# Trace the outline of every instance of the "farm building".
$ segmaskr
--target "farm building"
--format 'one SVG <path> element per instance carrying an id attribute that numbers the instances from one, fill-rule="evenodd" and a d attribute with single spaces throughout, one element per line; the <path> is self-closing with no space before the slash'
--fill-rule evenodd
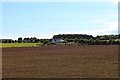
<path id="1" fill-rule="evenodd" d="M 12 39 L 0 39 L 0 43 L 11 43 L 12 41 Z"/>
<path id="2" fill-rule="evenodd" d="M 52 40 L 52 44 L 53 43 L 57 44 L 55 43 L 61 43 L 65 42 L 65 40 L 58 38 L 54 38 L 53 36 Z"/>

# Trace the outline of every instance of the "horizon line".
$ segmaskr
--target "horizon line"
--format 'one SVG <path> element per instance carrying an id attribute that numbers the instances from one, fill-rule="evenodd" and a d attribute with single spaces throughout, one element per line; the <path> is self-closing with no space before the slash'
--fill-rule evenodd
<path id="1" fill-rule="evenodd" d="M 43 37 L 31 36 L 20 36 L 16 38 L 9 38 L 5 37 L 3 38 L 3 35 L 0 39 L 9 39 L 15 40 L 21 37 L 22 38 L 34 38 L 35 37 L 39 39 L 53 39 L 51 38 L 55 35 L 52 35 L 52 37 Z M 114 34 L 110 33 L 112 34 L 107 34 L 95 35 L 97 36 L 90 34 L 80 34 L 83 35 L 90 35 L 94 37 L 98 36 L 109 35 L 119 35 L 120 33 L 115 33 L 117 34 L 113 33 Z M 68 35 L 66 34 L 54 34 L 57 35 Z M 75 35 L 74 33 L 73 35 Z M 70 33 L 69 32 L 69 34 L 70 34 Z M 71 34 L 72 34 L 72 33 L 71 32 Z"/>

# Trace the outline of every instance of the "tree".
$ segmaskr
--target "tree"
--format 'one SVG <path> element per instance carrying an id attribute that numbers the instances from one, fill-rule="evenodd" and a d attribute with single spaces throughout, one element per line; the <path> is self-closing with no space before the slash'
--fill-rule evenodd
<path id="1" fill-rule="evenodd" d="M 22 37 L 19 37 L 18 39 L 18 43 L 21 43 L 22 41 Z"/>
<path id="2" fill-rule="evenodd" d="M 12 40 L 8 40 L 8 43 L 12 43 Z"/>
<path id="3" fill-rule="evenodd" d="M 7 43 L 7 40 L 5 40 L 1 42 L 6 43 Z"/>
<path id="4" fill-rule="evenodd" d="M 94 39 L 92 38 L 88 40 L 88 44 L 91 45 L 95 44 L 94 43 Z"/>
<path id="5" fill-rule="evenodd" d="M 12 40 L 12 44 L 13 43 L 16 41 Z"/>
<path id="6" fill-rule="evenodd" d="M 38 39 L 36 39 L 35 42 L 36 43 L 40 42 L 40 40 Z"/>
<path id="7" fill-rule="evenodd" d="M 30 38 L 26 38 L 26 42 L 29 43 L 30 43 Z"/>
<path id="8" fill-rule="evenodd" d="M 18 40 L 13 41 L 16 43 L 17 41 Z"/>
<path id="9" fill-rule="evenodd" d="M 109 44 L 112 44 L 113 40 L 111 38 L 109 41 Z"/>
<path id="10" fill-rule="evenodd" d="M 43 41 L 43 45 L 48 45 L 49 41 L 48 40 L 44 40 L 46 41 Z"/>
<path id="11" fill-rule="evenodd" d="M 100 39 L 99 38 L 95 40 L 95 44 L 97 45 L 100 44 Z"/>

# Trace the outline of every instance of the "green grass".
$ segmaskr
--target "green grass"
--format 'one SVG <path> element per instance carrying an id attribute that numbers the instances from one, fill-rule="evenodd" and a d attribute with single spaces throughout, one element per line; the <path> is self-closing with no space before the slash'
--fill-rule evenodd
<path id="1" fill-rule="evenodd" d="M 0 48 L 15 47 L 27 47 L 38 46 L 42 43 L 0 43 Z"/>

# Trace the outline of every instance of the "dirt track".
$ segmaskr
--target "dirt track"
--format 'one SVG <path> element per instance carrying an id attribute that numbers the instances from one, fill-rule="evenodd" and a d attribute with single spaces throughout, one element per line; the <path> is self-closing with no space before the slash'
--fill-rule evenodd
<path id="1" fill-rule="evenodd" d="M 118 77 L 118 54 L 118 46 L 116 45 L 91 45 L 87 46 L 46 46 L 38 47 L 20 48 L 3 48 L 3 54 L 2 52 L 3 58 L 3 78 L 45 78 L 76 78 L 74 77 L 81 78 L 114 78 Z"/>

